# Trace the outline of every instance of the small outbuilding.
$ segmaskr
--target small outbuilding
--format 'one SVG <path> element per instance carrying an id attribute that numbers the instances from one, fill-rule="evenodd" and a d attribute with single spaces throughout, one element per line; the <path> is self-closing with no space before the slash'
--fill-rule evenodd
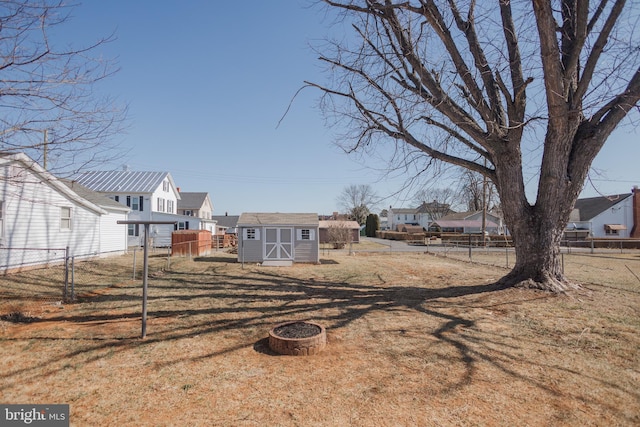
<path id="1" fill-rule="evenodd" d="M 313 213 L 242 213 L 237 221 L 238 239 L 238 262 L 255 262 L 273 266 L 288 266 L 296 262 L 319 263 L 319 224 L 318 215 Z"/>
<path id="2" fill-rule="evenodd" d="M 360 243 L 360 225 L 357 221 L 339 220 L 324 220 L 319 222 L 320 243 L 332 243 L 339 239 L 344 235 L 343 243 Z"/>

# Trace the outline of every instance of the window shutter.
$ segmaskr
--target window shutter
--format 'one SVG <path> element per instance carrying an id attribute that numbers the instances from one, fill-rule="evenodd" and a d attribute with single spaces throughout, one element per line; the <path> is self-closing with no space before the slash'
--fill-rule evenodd
<path id="1" fill-rule="evenodd" d="M 143 211 L 143 202 L 144 198 L 145 197 L 141 196 L 139 198 L 139 210 L 142 211 Z"/>
<path id="2" fill-rule="evenodd" d="M 127 207 L 131 207 L 131 196 L 126 196 L 126 205 Z"/>
<path id="3" fill-rule="evenodd" d="M 114 198 L 115 201 L 118 202 L 119 202 L 119 197 L 117 194 Z"/>
<path id="4" fill-rule="evenodd" d="M 185 224 L 185 230 L 188 230 L 189 228 L 189 221 L 186 221 Z"/>
<path id="5" fill-rule="evenodd" d="M 310 229 L 310 241 L 314 241 L 315 239 L 315 229 Z"/>
<path id="6" fill-rule="evenodd" d="M 300 229 L 296 229 L 296 240 L 302 240 L 302 230 Z"/>

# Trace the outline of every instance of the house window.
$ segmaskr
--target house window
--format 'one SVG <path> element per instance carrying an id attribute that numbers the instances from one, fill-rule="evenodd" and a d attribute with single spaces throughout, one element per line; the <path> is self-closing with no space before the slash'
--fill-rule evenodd
<path id="1" fill-rule="evenodd" d="M 167 212 L 169 213 L 173 213 L 174 200 L 167 200 Z"/>
<path id="2" fill-rule="evenodd" d="M 185 210 L 184 213 L 184 215 L 189 216 L 193 216 L 193 211 L 191 210 Z"/>
<path id="3" fill-rule="evenodd" d="M 128 224 L 128 236 L 139 236 L 139 224 Z"/>
<path id="4" fill-rule="evenodd" d="M 158 198 L 157 201 L 157 211 L 160 212 L 164 212 L 165 210 L 165 199 L 161 198 Z"/>
<path id="5" fill-rule="evenodd" d="M 260 239 L 259 230 L 255 228 L 247 228 L 243 229 L 243 239 L 246 240 L 258 240 Z"/>
<path id="6" fill-rule="evenodd" d="M 61 207 L 60 216 L 60 228 L 63 230 L 70 230 L 71 228 L 71 208 L 69 207 Z"/>
<path id="7" fill-rule="evenodd" d="M 168 192 L 169 190 L 169 185 L 168 181 L 164 180 L 162 184 L 163 186 L 163 191 Z"/>
<path id="8" fill-rule="evenodd" d="M 175 229 L 178 230 L 188 230 L 189 228 L 189 222 L 187 221 L 180 221 L 176 224 Z"/>
<path id="9" fill-rule="evenodd" d="M 131 200 L 131 206 L 132 210 L 137 211 L 139 211 L 139 198 L 135 197 L 134 196 Z"/>

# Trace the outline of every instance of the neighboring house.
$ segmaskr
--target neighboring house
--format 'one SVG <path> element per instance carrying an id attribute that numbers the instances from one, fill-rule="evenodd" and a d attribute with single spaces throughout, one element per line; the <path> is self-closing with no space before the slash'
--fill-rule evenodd
<path id="1" fill-rule="evenodd" d="M 75 181 L 118 202 L 131 208 L 129 215 L 129 220 L 134 221 L 180 221 L 182 225 L 177 225 L 175 229 L 185 229 L 184 226 L 198 229 L 200 225 L 200 220 L 196 218 L 192 219 L 177 215 L 177 202 L 181 198 L 169 172 L 141 172 L 125 169 L 120 171 L 91 171 L 82 173 L 74 177 Z M 151 226 L 150 230 L 156 246 L 169 246 L 171 241 L 172 226 Z M 127 227 L 129 246 L 140 246 L 143 242 L 144 227 L 129 223 Z"/>
<path id="2" fill-rule="evenodd" d="M 344 243 L 360 243 L 360 231 L 361 227 L 357 221 L 329 220 L 321 220 L 319 223 L 319 243 L 333 243 L 335 237 L 332 236 L 331 229 L 335 229 L 342 230 L 340 229 L 348 230 L 350 241 Z"/>
<path id="3" fill-rule="evenodd" d="M 208 193 L 204 192 L 183 192 L 179 191 L 180 198 L 177 203 L 177 211 L 178 215 L 199 218 L 199 225 L 197 229 L 206 230 L 210 231 L 212 234 L 216 234 L 216 222 L 212 218 L 214 208 Z M 194 227 L 189 228 L 194 230 Z"/>
<path id="4" fill-rule="evenodd" d="M 27 265 L 35 265 L 48 262 L 47 258 L 34 258 L 35 251 L 18 250 L 6 248 L 25 248 L 36 249 L 69 248 L 68 255 L 78 257 L 125 253 L 127 247 L 125 226 L 116 223 L 127 218 L 129 209 L 87 189 L 59 179 L 45 170 L 23 153 L 0 155 L 0 248 L 0 271 Z"/>
<path id="5" fill-rule="evenodd" d="M 637 212 L 640 208 L 640 195 L 636 186 L 630 193 L 579 199 L 575 203 L 569 222 L 565 231 L 565 237 L 578 239 L 589 237 L 603 238 L 607 237 L 614 238 L 640 237 L 637 229 L 635 235 L 632 234 L 634 227 L 637 223 Z"/>
<path id="6" fill-rule="evenodd" d="M 295 262 L 319 262 L 319 222 L 317 214 L 309 213 L 242 213 L 237 221 L 238 233 L 238 262 L 257 262 L 266 265 L 288 266 Z"/>
<path id="7" fill-rule="evenodd" d="M 222 235 L 227 233 L 232 234 L 237 234 L 237 224 L 239 217 L 238 215 L 228 215 L 226 212 L 225 215 L 213 216 L 212 219 L 216 221 L 216 231 L 214 234 L 218 235 Z"/>
<path id="8" fill-rule="evenodd" d="M 208 193 L 204 192 L 185 192 L 179 191 L 180 198 L 177 205 L 177 213 L 180 215 L 191 216 L 206 219 L 212 219 L 212 216 L 214 208 Z"/>
<path id="9" fill-rule="evenodd" d="M 449 214 L 454 213 L 448 204 L 444 204 L 434 201 L 429 203 L 424 202 L 416 208 L 397 208 L 389 207 L 387 214 L 387 226 L 389 230 L 399 231 L 404 225 L 419 226 L 425 230 L 428 230 L 433 222 Z"/>
<path id="10" fill-rule="evenodd" d="M 454 213 L 444 216 L 438 220 L 434 221 L 430 229 L 433 231 L 439 231 L 453 233 L 462 233 L 469 234 L 482 232 L 482 223 L 483 211 L 476 211 L 474 212 L 468 212 Z M 490 213 L 486 213 L 485 222 L 485 231 L 491 234 L 509 234 L 501 219 L 497 216 Z"/>

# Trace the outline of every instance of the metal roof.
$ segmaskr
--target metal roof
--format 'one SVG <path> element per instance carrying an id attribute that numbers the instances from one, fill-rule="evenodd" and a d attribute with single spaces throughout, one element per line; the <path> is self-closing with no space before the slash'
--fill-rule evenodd
<path id="1" fill-rule="evenodd" d="M 102 192 L 121 193 L 125 192 L 132 193 L 150 193 L 156 190 L 165 178 L 170 177 L 168 172 L 142 172 L 125 170 L 123 171 L 89 171 L 81 173 L 73 178 L 74 180 L 86 187 L 94 191 Z"/>
<path id="2" fill-rule="evenodd" d="M 238 226 L 275 225 L 289 226 L 298 225 L 318 226 L 319 222 L 318 218 L 318 214 L 314 213 L 242 213 L 237 224 Z"/>

